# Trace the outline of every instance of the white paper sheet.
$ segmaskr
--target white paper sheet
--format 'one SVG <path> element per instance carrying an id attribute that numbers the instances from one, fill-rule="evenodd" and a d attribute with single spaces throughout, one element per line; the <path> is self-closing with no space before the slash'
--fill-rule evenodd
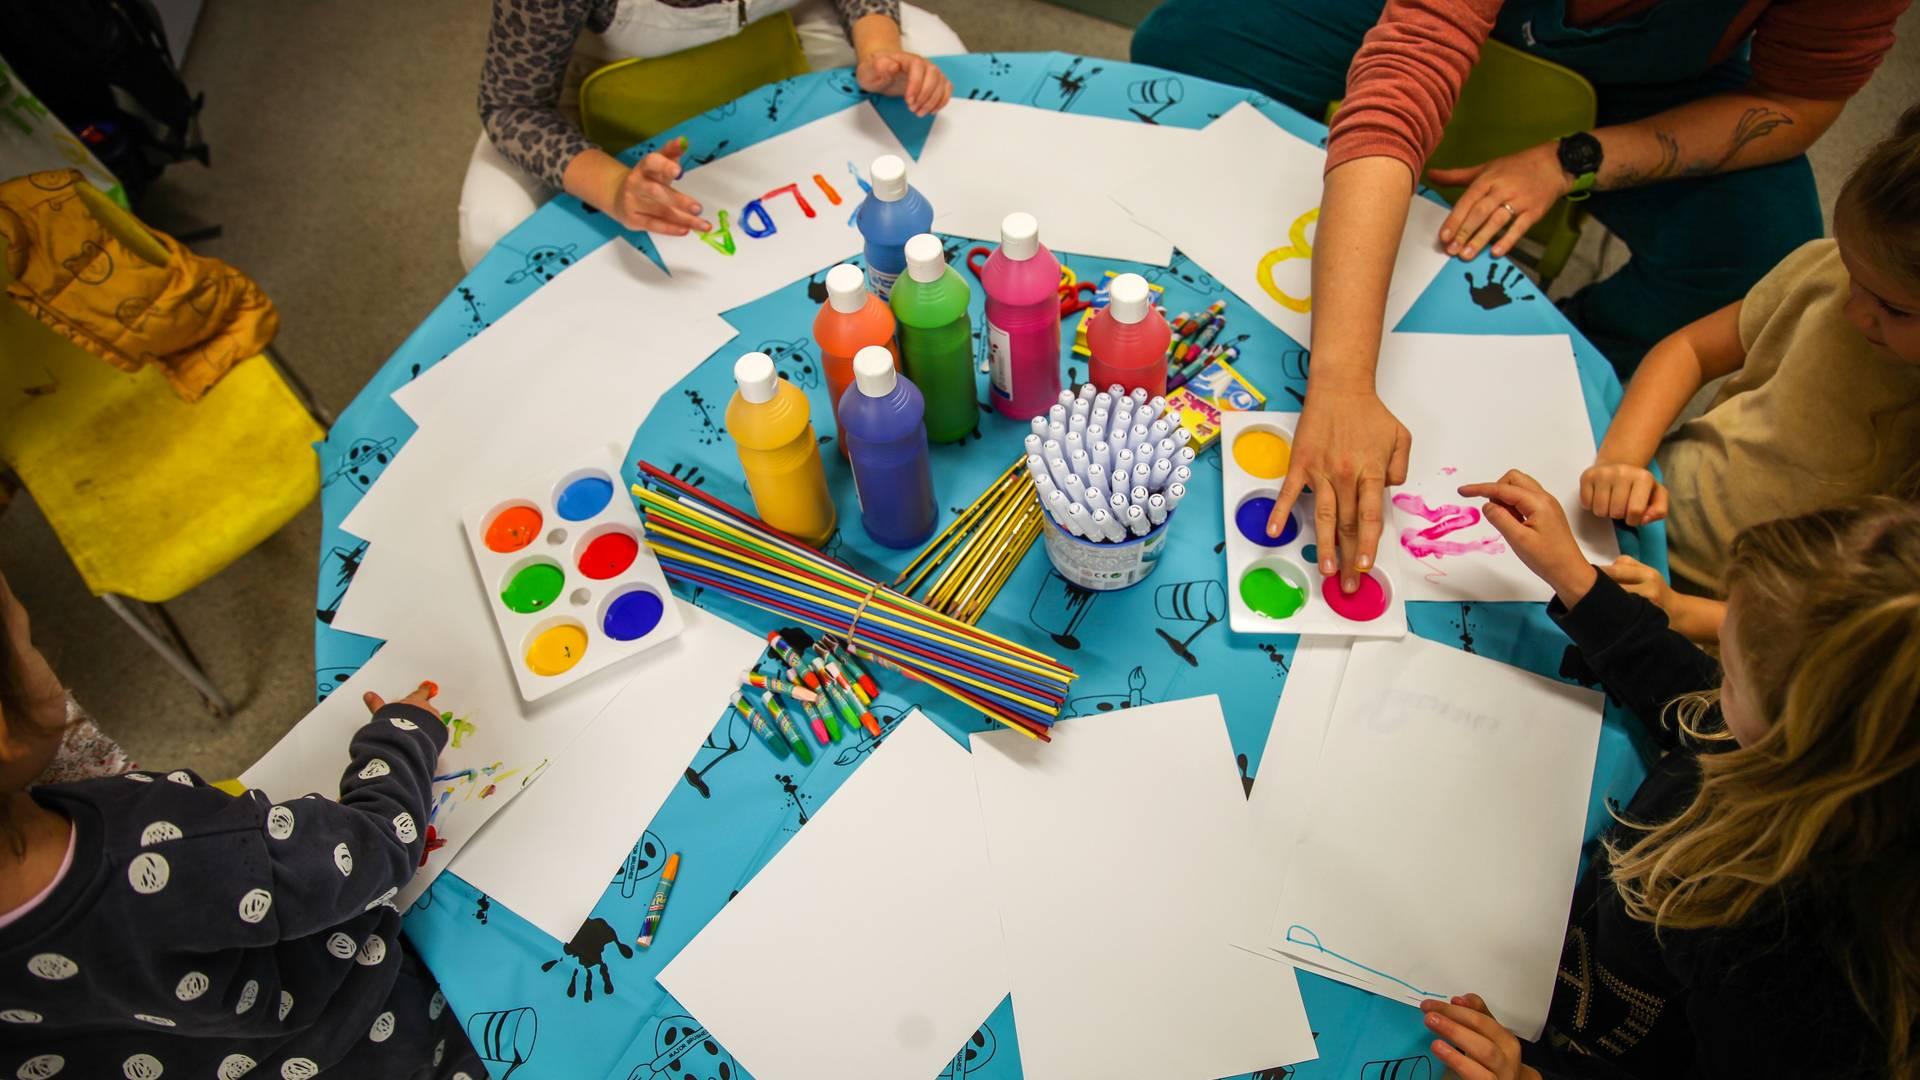
<path id="1" fill-rule="evenodd" d="M 656 815 L 722 713 L 739 674 L 765 646 L 764 639 L 677 599 L 686 625 L 680 637 L 634 660 L 624 685 L 574 741 L 556 755 L 543 780 L 522 795 L 508 813 L 499 814 L 453 864 L 453 872 L 557 940 L 566 942 L 590 913 L 638 835 Z"/>
<path id="2" fill-rule="evenodd" d="M 1197 130 L 1065 113 L 1000 102 L 954 100 L 937 115 L 910 180 L 934 203 L 936 230 L 998 243 L 1002 218 L 1014 211 L 1028 211 L 1039 221 L 1041 242 L 1055 250 L 1164 266 L 1172 255 L 1168 239 L 1142 224 L 1105 196 L 1121 180 L 1148 166 L 1184 181 L 1191 180 L 1189 148 L 1198 142 Z"/>
<path id="3" fill-rule="evenodd" d="M 1501 1022 L 1530 1040 L 1540 1035 L 1550 1002 L 1576 875 L 1601 721 L 1602 696 L 1412 636 L 1402 640 L 1355 642 L 1317 767 L 1312 816 L 1294 851 L 1269 939 L 1272 948 L 1378 994 L 1409 1002 L 1470 992 L 1481 994 Z"/>
<path id="4" fill-rule="evenodd" d="M 1167 239 L 1275 325 L 1303 345 L 1310 343 L 1311 257 L 1326 161 L 1325 151 L 1285 131 L 1248 104 L 1241 103 L 1207 126 L 1184 152 L 1192 168 L 1134 167 L 1109 189 L 1140 223 Z M 1412 198 L 1385 307 L 1384 327 L 1391 330 L 1449 260 L 1436 238 L 1448 211 L 1424 198 Z"/>
<path id="5" fill-rule="evenodd" d="M 688 170 L 675 187 L 703 205 L 703 216 L 717 227 L 712 234 L 677 237 L 654 234 L 652 239 L 679 286 L 699 288 L 701 297 L 721 311 L 752 300 L 858 253 L 864 244 L 851 216 L 865 196 L 864 186 L 873 159 L 885 153 L 912 160 L 871 104 L 865 102 L 793 129 L 711 163 Z"/>
<path id="6" fill-rule="evenodd" d="M 1310 1059 L 1316 1053 L 1293 970 L 1228 943 L 1248 913 L 1247 866 L 1255 854 L 1246 802 L 1218 699 L 1210 696 L 1060 722 L 1048 746 L 1009 731 L 972 736 L 972 746 L 996 898 L 1002 913 L 1023 1071 L 1032 1080 L 1091 1077 L 1107 1080 L 1207 1080 Z"/>
<path id="7" fill-rule="evenodd" d="M 1272 722 L 1248 804 L 1257 854 L 1249 863 L 1250 921 L 1235 938 L 1236 943 L 1264 949 L 1274 910 L 1280 902 L 1293 851 L 1310 815 L 1320 753 L 1350 654 L 1351 638 L 1303 636 L 1296 647 Z"/>
<path id="8" fill-rule="evenodd" d="M 1008 991 L 1000 919 L 993 906 L 979 804 L 968 753 L 917 710 L 901 720 L 870 760 L 855 771 L 803 828 L 660 973 L 659 981 L 752 1075 L 767 1080 L 935 1076 Z M 826 927 L 851 927 L 848 933 L 824 933 Z M 848 1038 L 848 1023 L 858 1026 L 860 1038 Z"/>
<path id="9" fill-rule="evenodd" d="M 1402 561 L 1394 579 L 1408 600 L 1545 601 L 1552 590 L 1529 571 L 1481 515 L 1483 501 L 1459 497 L 1457 488 L 1466 483 L 1497 480 L 1511 467 L 1530 474 L 1559 500 L 1583 550 L 1591 562 L 1607 563 L 1620 554 L 1612 523 L 1580 509 L 1579 475 L 1592 462 L 1596 443 L 1588 418 L 1570 342 L 1564 335 L 1500 336 L 1388 334 L 1382 344 L 1376 378 L 1381 398 L 1413 435 L 1407 483 L 1391 491 L 1389 525 L 1382 538 L 1382 558 L 1390 551 Z"/>

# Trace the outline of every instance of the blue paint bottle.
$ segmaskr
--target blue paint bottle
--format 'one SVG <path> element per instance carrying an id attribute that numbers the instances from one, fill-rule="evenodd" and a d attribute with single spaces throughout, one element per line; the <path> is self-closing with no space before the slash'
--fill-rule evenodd
<path id="1" fill-rule="evenodd" d="M 933 207 L 922 194 L 907 184 L 905 161 L 891 154 L 877 157 L 870 166 L 871 192 L 857 210 L 856 225 L 865 240 L 868 289 L 884 301 L 889 299 L 894 282 L 906 268 L 905 244 L 913 236 L 930 231 L 934 215 Z"/>
<path id="2" fill-rule="evenodd" d="M 923 395 L 914 384 L 895 370 L 892 354 L 882 346 L 862 347 L 854 359 L 855 382 L 846 391 L 840 403 L 841 434 L 847 446 L 866 531 L 874 541 L 888 547 L 905 549 L 921 545 L 932 534 L 938 515 L 933 491 Z"/>

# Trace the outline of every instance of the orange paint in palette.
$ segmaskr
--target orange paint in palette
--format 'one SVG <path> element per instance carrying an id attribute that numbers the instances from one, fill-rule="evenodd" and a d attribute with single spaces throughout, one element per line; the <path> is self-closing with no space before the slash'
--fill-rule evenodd
<path id="1" fill-rule="evenodd" d="M 462 518 L 522 697 L 531 701 L 678 634 L 683 622 L 655 558 L 645 544 L 644 527 L 619 478 L 617 468 L 587 467 L 508 490 L 500 501 L 470 509 Z"/>
<path id="2" fill-rule="evenodd" d="M 1258 412 L 1223 412 L 1221 457 L 1229 624 L 1236 633 L 1303 634 L 1357 637 L 1401 637 L 1408 631 L 1405 610 L 1386 567 L 1376 565 L 1353 594 L 1341 593 L 1338 576 L 1322 579 L 1313 557 L 1313 494 L 1302 493 L 1276 537 L 1267 535 L 1267 526 L 1290 462 L 1297 414 Z"/>

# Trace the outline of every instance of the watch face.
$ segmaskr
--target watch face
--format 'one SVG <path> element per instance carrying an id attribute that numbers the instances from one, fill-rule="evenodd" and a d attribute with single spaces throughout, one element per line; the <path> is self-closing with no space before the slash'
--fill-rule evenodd
<path id="1" fill-rule="evenodd" d="M 1590 134 L 1584 132 L 1568 136 L 1559 143 L 1558 156 L 1564 170 L 1575 177 L 1598 171 L 1602 156 L 1601 143 Z"/>

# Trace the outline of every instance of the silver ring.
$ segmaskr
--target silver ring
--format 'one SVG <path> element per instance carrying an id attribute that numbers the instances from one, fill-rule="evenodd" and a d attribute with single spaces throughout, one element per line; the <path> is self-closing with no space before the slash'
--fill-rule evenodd
<path id="1" fill-rule="evenodd" d="M 1508 202 L 1503 201 L 1499 207 L 1507 212 L 1512 218 L 1517 218 L 1518 214 Z"/>

